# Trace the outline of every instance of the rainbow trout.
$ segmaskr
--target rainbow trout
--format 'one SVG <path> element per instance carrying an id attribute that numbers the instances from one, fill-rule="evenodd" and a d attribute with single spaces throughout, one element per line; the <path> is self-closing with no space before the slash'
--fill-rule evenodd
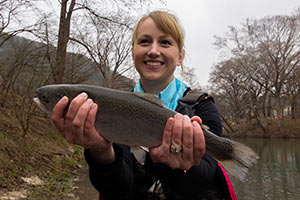
<path id="1" fill-rule="evenodd" d="M 153 147 L 160 145 L 163 133 L 167 119 L 174 116 L 177 112 L 164 107 L 163 102 L 152 94 L 127 92 L 95 86 L 74 84 L 59 84 L 57 85 L 48 85 L 37 89 L 37 96 L 34 100 L 40 108 L 51 115 L 53 109 L 56 104 L 63 96 L 67 96 L 71 100 L 79 94 L 85 92 L 94 102 L 98 104 L 98 110 L 96 118 L 95 127 L 100 134 L 105 138 L 110 141 L 131 146 Z M 206 152 L 212 156 L 216 160 L 221 163 L 224 168 L 230 173 L 243 182 L 247 181 L 248 170 L 259 158 L 253 150 L 245 145 L 223 137 L 220 137 L 209 131 L 209 128 L 202 124 L 201 126 L 205 136 L 206 148 Z"/>

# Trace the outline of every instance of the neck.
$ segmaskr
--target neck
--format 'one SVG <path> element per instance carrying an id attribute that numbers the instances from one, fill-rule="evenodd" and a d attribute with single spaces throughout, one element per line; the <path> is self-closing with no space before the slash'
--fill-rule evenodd
<path id="1" fill-rule="evenodd" d="M 174 76 L 167 80 L 160 81 L 156 80 L 150 80 L 140 79 L 142 88 L 143 88 L 144 92 L 148 93 L 157 94 L 165 89 L 174 78 Z"/>

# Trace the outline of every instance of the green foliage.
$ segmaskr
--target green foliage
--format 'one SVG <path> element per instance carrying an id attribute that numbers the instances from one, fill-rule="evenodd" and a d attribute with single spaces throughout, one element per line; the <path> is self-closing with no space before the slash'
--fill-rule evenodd
<path id="1" fill-rule="evenodd" d="M 17 179 L 19 179 L 21 176 L 21 174 L 17 171 L 14 169 L 9 169 L 7 172 L 8 175 L 13 177 Z"/>

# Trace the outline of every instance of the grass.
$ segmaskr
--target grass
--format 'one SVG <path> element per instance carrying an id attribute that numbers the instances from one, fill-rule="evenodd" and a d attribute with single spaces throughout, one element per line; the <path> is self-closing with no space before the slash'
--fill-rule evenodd
<path id="1" fill-rule="evenodd" d="M 68 144 L 61 136 L 52 124 L 49 118 L 36 116 L 32 116 L 31 125 L 26 136 L 22 137 L 22 132 L 10 108 L 0 108 L 0 195 L 1 200 L 1 194 L 3 194 L 13 190 L 18 191 L 24 189 L 28 191 L 26 199 L 72 199 L 71 193 L 73 189 L 73 180 L 78 174 L 79 168 L 84 164 L 83 149 L 79 147 Z M 38 186 L 28 185 L 20 177 L 30 177 L 35 175 L 44 181 L 44 185 Z"/>

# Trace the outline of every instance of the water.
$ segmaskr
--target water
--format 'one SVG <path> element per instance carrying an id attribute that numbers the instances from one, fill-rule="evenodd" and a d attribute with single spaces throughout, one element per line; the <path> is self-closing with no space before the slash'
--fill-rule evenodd
<path id="1" fill-rule="evenodd" d="M 234 187 L 236 191 L 237 199 L 242 200 L 299 200 L 300 198 L 300 139 L 258 139 L 234 139 L 251 147 L 259 154 L 260 158 L 257 164 L 250 169 L 248 182 L 244 183 L 238 181 L 237 179 L 231 178 Z"/>

